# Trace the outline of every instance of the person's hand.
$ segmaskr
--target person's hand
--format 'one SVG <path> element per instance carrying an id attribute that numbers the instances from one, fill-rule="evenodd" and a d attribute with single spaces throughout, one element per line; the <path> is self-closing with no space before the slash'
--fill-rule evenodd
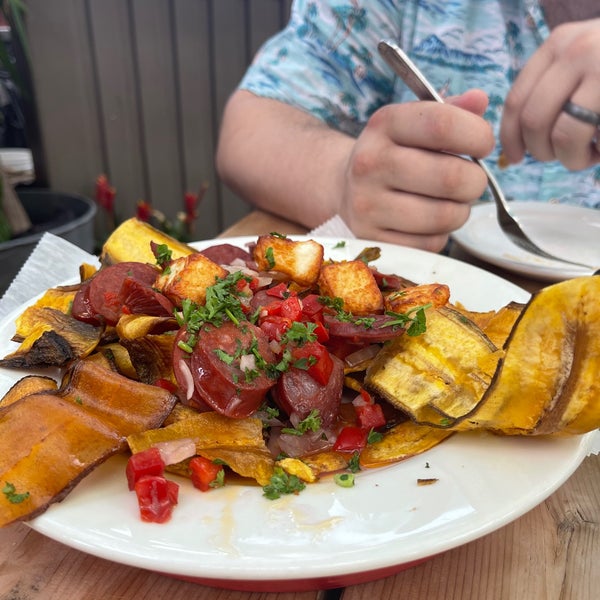
<path id="1" fill-rule="evenodd" d="M 485 157 L 494 147 L 494 138 L 491 128 L 481 117 L 487 105 L 487 96 L 479 90 L 471 90 L 461 96 L 449 99 L 443 104 L 432 102 L 415 102 L 387 105 L 373 114 L 355 144 L 347 165 L 340 214 L 357 236 L 438 251 L 444 247 L 450 232 L 460 227 L 468 218 L 471 204 L 481 196 L 487 184 L 487 179 L 481 168 L 463 156 Z"/>
<path id="2" fill-rule="evenodd" d="M 569 100 L 576 104 L 596 112 L 600 112 L 600 19 L 569 23 L 558 26 L 522 69 L 506 99 L 500 134 L 503 153 L 509 163 L 516 163 L 522 160 L 526 151 L 540 161 L 560 160 L 570 170 L 579 170 L 600 162 L 599 131 L 594 125 L 582 122 L 563 112 L 562 107 Z"/>

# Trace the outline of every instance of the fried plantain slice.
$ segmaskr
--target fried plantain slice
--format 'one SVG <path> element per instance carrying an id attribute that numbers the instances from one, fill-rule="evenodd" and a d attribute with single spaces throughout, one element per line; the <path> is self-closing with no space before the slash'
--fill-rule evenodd
<path id="1" fill-rule="evenodd" d="M 449 307 L 427 310 L 427 329 L 423 334 L 415 337 L 399 336 L 384 347 L 367 370 L 365 381 L 366 387 L 384 398 L 393 405 L 407 412 L 415 422 L 446 427 L 452 425 L 474 409 L 480 401 L 491 380 L 501 353 L 480 329 L 461 313 Z"/>
<path id="2" fill-rule="evenodd" d="M 0 490 L 0 527 L 17 520 L 28 519 L 41 513 L 53 502 L 61 500 L 84 476 L 109 457 L 127 448 L 126 437 L 140 431 L 159 426 L 171 410 L 177 399 L 164 389 L 131 381 L 93 361 L 83 361 L 76 363 L 65 383 L 57 392 L 41 392 L 26 396 L 0 409 Z"/>
<path id="3" fill-rule="evenodd" d="M 476 427 L 490 429 L 502 434 L 575 434 L 584 433 L 600 427 L 600 301 L 600 276 L 574 278 L 546 287 L 535 294 L 523 310 L 506 343 L 506 355 L 500 363 L 489 388 L 483 398 L 481 405 L 461 424 L 460 429 Z"/>
<path id="4" fill-rule="evenodd" d="M 103 334 L 103 328 L 82 322 L 56 309 L 48 307 L 31 307 L 23 313 L 22 317 L 26 315 L 27 328 L 22 321 L 22 331 L 26 331 L 26 336 L 16 351 L 9 354 L 0 360 L 0 366 L 11 368 L 19 368 L 24 369 L 53 366 L 60 367 L 65 366 L 75 359 L 87 356 L 96 348 Z"/>

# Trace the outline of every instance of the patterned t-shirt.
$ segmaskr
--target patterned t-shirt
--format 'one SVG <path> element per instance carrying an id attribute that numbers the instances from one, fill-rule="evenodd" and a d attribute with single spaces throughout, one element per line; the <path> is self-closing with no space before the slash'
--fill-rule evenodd
<path id="1" fill-rule="evenodd" d="M 501 118 L 504 98 L 523 65 L 549 33 L 538 3 L 532 0 L 318 0 L 295 0 L 288 26 L 263 46 L 239 86 L 258 95 L 283 101 L 311 113 L 335 128 L 357 137 L 372 113 L 386 103 L 414 100 L 414 95 L 393 73 L 377 52 L 377 44 L 382 38 L 398 42 L 443 95 L 455 95 L 474 87 L 486 90 L 490 101 L 485 117 L 492 125 L 497 136 Z M 600 208 L 600 166 L 577 172 L 569 172 L 559 162 L 540 163 L 528 155 L 521 164 L 503 170 L 496 168 L 500 149 L 499 144 L 487 161 L 509 198 L 567 203 Z"/>

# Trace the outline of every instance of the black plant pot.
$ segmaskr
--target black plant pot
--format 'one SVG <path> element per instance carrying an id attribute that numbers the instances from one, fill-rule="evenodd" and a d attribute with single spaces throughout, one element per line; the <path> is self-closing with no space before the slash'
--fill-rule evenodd
<path id="1" fill-rule="evenodd" d="M 45 232 L 50 232 L 70 241 L 88 252 L 93 252 L 95 244 L 94 235 L 94 218 L 97 208 L 93 201 L 83 196 L 55 192 L 48 190 L 37 190 L 30 189 L 16 191 L 32 223 L 32 227 L 25 233 L 6 242 L 0 243 L 0 294 L 3 294 L 30 254 L 39 240 Z M 49 258 L 49 268 L 52 263 Z"/>

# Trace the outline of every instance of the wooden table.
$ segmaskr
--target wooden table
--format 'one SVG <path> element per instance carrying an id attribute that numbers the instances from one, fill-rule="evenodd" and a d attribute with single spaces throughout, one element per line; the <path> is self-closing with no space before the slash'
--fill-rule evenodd
<path id="1" fill-rule="evenodd" d="M 600 457 L 594 456 L 586 459 L 570 479 L 542 504 L 512 523 L 489 535 L 438 556 L 422 564 L 385 579 L 337 590 L 295 593 L 247 593 L 204 587 L 93 557 L 53 541 L 19 523 L 0 530 L 0 600 L 148 600 L 156 598 L 172 600 L 335 600 L 396 600 L 400 599 L 457 600 L 570 600 L 584 600 L 600 597 L 600 487 Z M 306 229 L 262 212 L 253 212 L 221 235 L 226 236 L 251 235 L 276 231 L 283 233 L 304 233 Z M 497 271 L 501 275 L 532 291 L 540 287 L 540 283 Z M 480 263 L 454 249 L 452 253 L 475 265 Z"/>

